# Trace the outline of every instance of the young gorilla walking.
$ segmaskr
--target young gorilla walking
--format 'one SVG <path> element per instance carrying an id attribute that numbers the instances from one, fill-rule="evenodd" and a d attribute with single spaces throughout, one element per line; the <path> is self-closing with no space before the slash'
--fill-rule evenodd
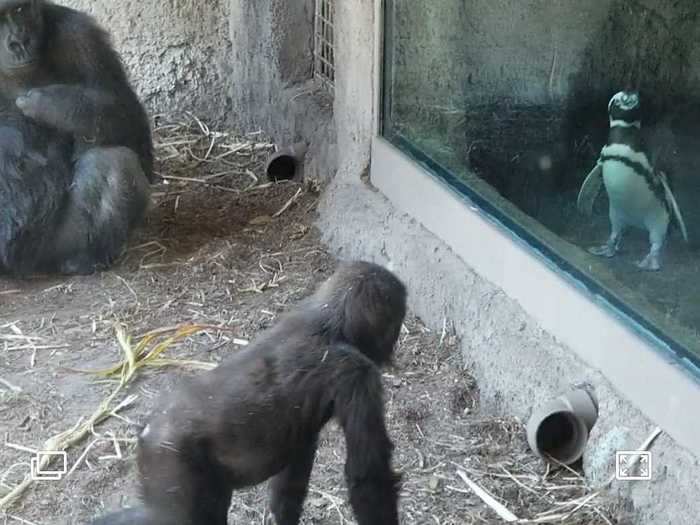
<path id="1" fill-rule="evenodd" d="M 94 524 L 225 525 L 233 490 L 254 485 L 271 478 L 271 510 L 278 525 L 293 525 L 299 522 L 317 447 L 319 431 L 334 417 L 343 429 L 347 445 L 345 472 L 352 507 L 359 525 L 398 525 L 397 503 L 400 477 L 391 467 L 393 445 L 385 427 L 380 366 L 390 363 L 406 312 L 406 290 L 402 282 L 387 269 L 362 261 L 343 264 L 317 291 L 246 348 L 223 362 L 220 366 L 183 384 L 152 417 L 139 437 L 138 459 L 144 505 L 102 517 Z"/>

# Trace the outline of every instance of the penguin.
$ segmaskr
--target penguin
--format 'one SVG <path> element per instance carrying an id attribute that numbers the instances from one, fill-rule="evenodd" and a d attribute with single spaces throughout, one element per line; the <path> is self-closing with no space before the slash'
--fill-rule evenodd
<path id="1" fill-rule="evenodd" d="M 589 248 L 589 252 L 597 256 L 612 257 L 618 252 L 623 233 L 629 227 L 644 229 L 649 233 L 650 248 L 648 254 L 636 264 L 641 269 L 647 271 L 657 271 L 661 269 L 660 257 L 672 215 L 680 228 L 684 240 L 688 242 L 687 230 L 678 205 L 669 186 L 665 173 L 654 168 L 647 150 L 643 143 L 641 132 L 641 109 L 639 93 L 633 91 L 620 91 L 611 98 L 608 105 L 609 124 L 610 128 L 607 143 L 602 149 L 596 164 L 586 177 L 580 189 L 577 200 L 577 208 L 586 215 L 591 216 L 594 202 L 604 184 L 609 200 L 609 216 L 611 232 L 605 245 Z"/>

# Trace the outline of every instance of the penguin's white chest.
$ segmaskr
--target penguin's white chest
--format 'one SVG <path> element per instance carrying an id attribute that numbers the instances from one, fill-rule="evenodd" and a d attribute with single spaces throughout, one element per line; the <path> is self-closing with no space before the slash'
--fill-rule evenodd
<path id="1" fill-rule="evenodd" d="M 603 178 L 607 194 L 611 205 L 620 218 L 626 223 L 631 226 L 646 227 L 649 219 L 665 212 L 663 205 L 652 191 L 643 175 L 636 172 L 634 168 L 618 160 L 608 159 L 603 164 Z"/>

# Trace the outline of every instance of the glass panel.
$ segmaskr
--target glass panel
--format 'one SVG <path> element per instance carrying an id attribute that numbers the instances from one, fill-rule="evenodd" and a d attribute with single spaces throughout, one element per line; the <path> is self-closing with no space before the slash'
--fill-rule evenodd
<path id="1" fill-rule="evenodd" d="M 693 0 L 556 0 L 434 0 L 430 2 L 386 0 L 383 135 L 466 194 L 628 316 L 685 355 L 700 356 L 700 205 L 700 75 L 700 5 Z M 608 242 L 612 229 L 622 231 L 622 243 Z"/>

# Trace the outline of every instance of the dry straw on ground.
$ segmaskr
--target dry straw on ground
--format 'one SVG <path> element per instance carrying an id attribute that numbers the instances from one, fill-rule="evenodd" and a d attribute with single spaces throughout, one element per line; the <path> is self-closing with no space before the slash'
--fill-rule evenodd
<path id="1" fill-rule="evenodd" d="M 62 371 L 64 380 L 89 377 L 97 387 L 77 400 L 71 390 L 64 401 L 78 417 L 68 420 L 60 413 L 23 414 L 24 404 L 8 410 L 14 429 L 26 418 L 39 422 L 20 442 L 81 450 L 66 481 L 29 490 L 23 481 L 10 486 L 11 475 L 0 471 L 0 496 L 12 518 L 40 524 L 48 516 L 72 517 L 70 523 L 84 523 L 113 492 L 135 494 L 133 420 L 145 420 L 150 399 L 163 395 L 178 375 L 208 369 L 249 341 L 332 271 L 335 263 L 323 247 L 312 224 L 319 191 L 314 183 L 270 183 L 263 180 L 263 166 L 274 147 L 262 133 L 239 134 L 215 130 L 193 115 L 177 119 L 156 118 L 154 128 L 158 173 L 164 181 L 155 187 L 153 217 L 117 267 L 101 276 L 68 280 L 27 290 L 9 283 L 0 300 L 12 298 L 7 310 L 13 319 L 0 320 L 0 350 L 10 357 L 14 373 L 0 376 L 0 391 L 9 396 L 34 396 L 44 406 L 57 402 L 38 386 Z M 503 522 L 494 508 L 532 523 L 615 524 L 618 503 L 590 489 L 578 472 L 549 468 L 528 450 L 522 423 L 517 420 L 480 414 L 478 388 L 464 368 L 458 342 L 447 322 L 437 334 L 409 315 L 398 346 L 396 369 L 385 373 L 388 425 L 396 446 L 395 463 L 404 476 L 401 497 L 402 523 L 448 525 Z M 332 425 L 323 434 L 306 507 L 304 523 L 353 523 L 343 478 L 344 444 L 341 432 Z M 235 493 L 230 523 L 257 523 L 266 516 L 266 488 L 258 487 Z M 91 366 L 93 362 L 118 347 L 121 361 L 111 366 Z M 105 443 L 112 448 L 95 465 L 90 460 Z M 26 372 L 33 372 L 33 382 L 20 383 Z M 46 432 L 47 428 L 69 428 L 64 432 Z M 35 447 L 15 445 L 28 452 Z M 142 395 L 133 394 L 137 382 Z"/>
<path id="2" fill-rule="evenodd" d="M 275 146 L 260 133 L 237 134 L 210 130 L 199 118 L 188 114 L 183 118 L 165 122 L 159 116 L 155 118 L 154 133 L 157 173 L 163 179 L 154 188 L 154 224 L 171 229 L 164 234 L 149 227 L 130 247 L 116 269 L 89 279 L 94 283 L 83 288 L 81 279 L 69 279 L 35 292 L 34 297 L 43 298 L 48 307 L 55 306 L 51 297 L 70 297 L 79 317 L 92 319 L 92 328 L 84 340 L 99 332 L 105 323 L 115 324 L 116 336 L 125 361 L 108 369 L 93 371 L 97 379 L 116 381 L 116 387 L 102 401 L 81 407 L 84 413 L 76 424 L 48 439 L 36 436 L 32 441 L 42 446 L 20 445 L 7 441 L 4 449 L 33 455 L 38 450 L 65 451 L 96 435 L 96 428 L 125 408 L 134 408 L 136 397 L 128 396 L 118 403 L 127 386 L 142 367 L 160 368 L 211 369 L 217 363 L 194 358 L 166 357 L 162 354 L 173 342 L 187 338 L 190 350 L 201 343 L 189 336 L 203 334 L 211 343 L 211 355 L 222 345 L 245 346 L 248 340 L 236 336 L 231 324 L 239 321 L 230 315 L 240 297 L 262 295 L 274 291 L 280 305 L 305 292 L 308 275 L 293 272 L 289 279 L 287 269 L 308 268 L 317 255 L 326 257 L 315 241 L 306 239 L 310 229 L 301 219 L 310 211 L 318 195 L 315 186 L 261 181 L 264 163 Z M 72 345 L 54 343 L 53 335 L 62 330 L 59 322 L 48 331 L 43 324 L 33 334 L 20 328 L 31 323 L 9 322 L 0 329 L 0 351 L 12 357 L 30 352 L 29 371 L 35 372 L 36 355 L 45 363 L 71 349 Z M 0 466 L 0 513 L 16 504 L 32 484 L 25 462 Z M 187 295 L 195 296 L 186 302 L 189 319 L 208 322 L 151 331 L 133 347 L 124 330 L 124 322 L 145 328 L 154 326 Z M 251 225 L 240 227 L 240 211 L 229 207 L 239 193 L 267 213 L 245 220 Z M 175 293 L 147 293 L 156 272 L 182 289 Z M 26 317 L 3 297 L 23 296 L 27 289 L 11 287 L 2 290 L 3 315 Z M 0 402 L 25 392 L 9 378 L 0 377 Z M 240 241 L 254 245 L 259 254 L 242 256 L 227 238 L 242 231 Z M 92 294 L 105 290 L 105 303 L 95 311 Z M 291 216 L 291 228 L 275 229 L 275 222 Z M 226 274 L 226 281 L 198 278 L 209 273 Z M 69 474 L 77 468 L 96 442 L 89 443 Z M 86 366 L 59 366 L 56 370 L 78 373 Z M 262 316 L 272 318 L 279 306 L 269 305 Z M 50 456 L 43 456 L 38 468 L 51 467 Z M 277 240 L 262 236 L 266 230 L 281 234 Z M 112 437 L 121 459 L 120 439 Z M 28 473 L 18 482 L 14 481 L 19 471 Z M 261 320 L 250 318 L 251 325 L 258 326 Z M 234 306 L 221 309 L 225 299 Z"/>
<path id="3" fill-rule="evenodd" d="M 269 155 L 276 148 L 262 132 L 249 133 L 242 136 L 227 132 L 213 130 L 196 116 L 188 114 L 186 119 L 161 122 L 162 116 L 155 116 L 154 137 L 154 146 L 161 167 L 156 173 L 168 184 L 178 184 L 181 188 L 192 184 L 206 186 L 220 191 L 238 194 L 272 187 L 273 183 L 261 180 L 262 168 Z"/>
<path id="4" fill-rule="evenodd" d="M 63 452 L 80 443 L 89 435 L 94 432 L 95 427 L 134 402 L 134 398 L 130 396 L 117 403 L 116 400 L 133 378 L 139 369 L 146 366 L 160 367 L 165 366 L 184 366 L 202 369 L 212 369 L 215 364 L 164 358 L 160 355 L 177 341 L 211 327 L 195 325 L 183 326 L 172 329 L 160 329 L 147 334 L 134 346 L 123 325 L 115 325 L 116 338 L 124 354 L 124 361 L 108 369 L 90 372 L 106 378 L 118 377 L 117 386 L 99 405 L 93 412 L 80 420 L 73 427 L 50 438 L 44 443 L 40 450 L 44 451 Z M 0 510 L 4 510 L 20 498 L 35 480 L 28 474 L 21 483 L 0 499 Z M 37 472 L 47 471 L 55 457 L 44 453 L 38 461 Z M 39 451 L 17 445 L 13 447 L 34 453 Z M 157 341 L 162 335 L 169 335 L 165 340 Z M 148 349 L 154 341 L 156 343 L 153 348 Z"/>

